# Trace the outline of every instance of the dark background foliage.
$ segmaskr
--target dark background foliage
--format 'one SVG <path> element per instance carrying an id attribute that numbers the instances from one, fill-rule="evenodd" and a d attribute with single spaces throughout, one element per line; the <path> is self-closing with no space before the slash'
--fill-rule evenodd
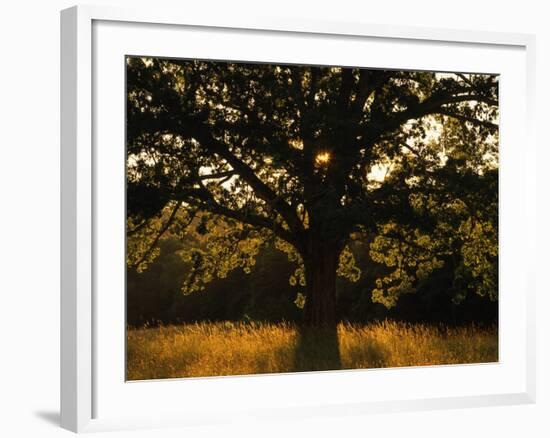
<path id="1" fill-rule="evenodd" d="M 132 326 L 180 323 L 184 322 L 232 320 L 300 321 L 301 311 L 294 302 L 297 294 L 297 288 L 290 285 L 288 280 L 294 268 L 283 253 L 270 247 L 259 253 L 256 268 L 248 275 L 239 270 L 232 271 L 227 278 L 214 280 L 202 292 L 186 295 L 181 294 L 181 285 L 190 268 L 176 253 L 183 246 L 179 239 L 167 238 L 160 241 L 161 251 L 159 256 L 142 274 L 131 268 L 127 270 L 127 323 Z M 364 323 L 388 318 L 403 321 L 453 324 L 474 323 L 488 324 L 496 322 L 498 315 L 498 301 L 491 301 L 473 292 L 468 293 L 462 302 L 455 304 L 453 285 L 454 273 L 448 268 L 443 268 L 433 273 L 415 293 L 402 295 L 394 308 L 388 309 L 383 305 L 372 301 L 371 294 L 375 280 L 387 268 L 370 260 L 363 244 L 357 243 L 352 249 L 363 271 L 360 279 L 356 284 L 340 278 L 337 282 L 337 317 L 342 320 Z"/>

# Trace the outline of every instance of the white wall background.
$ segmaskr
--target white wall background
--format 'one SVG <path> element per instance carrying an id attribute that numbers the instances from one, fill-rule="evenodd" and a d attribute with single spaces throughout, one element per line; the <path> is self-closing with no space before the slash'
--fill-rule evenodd
<path id="1" fill-rule="evenodd" d="M 57 437 L 71 434 L 58 428 L 59 382 L 59 52 L 59 10 L 73 5 L 72 0 L 4 2 L 0 12 L 0 435 L 7 437 Z M 537 267 L 538 273 L 538 400 L 537 405 L 427 412 L 359 417 L 315 419 L 266 425 L 254 424 L 218 428 L 208 427 L 193 429 L 109 433 L 113 437 L 132 436 L 155 437 L 175 436 L 222 437 L 287 437 L 302 436 L 341 437 L 356 436 L 451 437 L 478 436 L 513 437 L 522 436 L 537 437 L 550 436 L 550 343 L 548 338 L 550 301 L 546 280 L 549 240 L 548 177 L 549 147 L 544 129 L 550 117 L 550 97 L 548 81 L 550 70 L 550 30 L 545 2 L 532 0 L 517 2 L 462 0 L 458 2 L 391 0 L 373 2 L 345 0 L 333 1 L 277 0 L 269 3 L 237 1 L 207 0 L 191 2 L 155 0 L 155 5 L 214 11 L 228 16 L 243 13 L 396 24 L 537 33 L 537 56 L 538 188 L 539 227 Z M 95 1 L 100 4 L 136 6 L 150 1 Z"/>

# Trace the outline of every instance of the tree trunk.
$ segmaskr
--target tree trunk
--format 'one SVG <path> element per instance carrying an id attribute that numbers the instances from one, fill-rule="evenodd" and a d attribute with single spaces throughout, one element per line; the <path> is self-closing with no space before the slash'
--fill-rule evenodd
<path id="1" fill-rule="evenodd" d="M 336 314 L 336 274 L 340 253 L 342 248 L 340 244 L 323 239 L 322 234 L 320 233 L 310 239 L 304 259 L 306 282 L 306 298 L 304 312 L 304 323 L 300 330 L 300 337 L 296 353 L 296 371 L 331 370 L 341 369 Z"/>
<path id="2" fill-rule="evenodd" d="M 342 247 L 337 243 L 324 241 L 321 237 L 311 239 L 305 258 L 304 262 L 306 281 L 306 299 L 304 313 L 304 323 L 308 326 L 329 328 L 336 327 L 336 272 L 338 267 L 339 257 Z"/>

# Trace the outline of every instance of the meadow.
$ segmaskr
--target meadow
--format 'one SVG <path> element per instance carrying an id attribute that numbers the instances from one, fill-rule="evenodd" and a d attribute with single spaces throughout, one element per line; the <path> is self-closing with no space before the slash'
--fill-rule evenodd
<path id="1" fill-rule="evenodd" d="M 496 362 L 498 358 L 498 341 L 497 326 L 481 327 L 474 325 L 454 327 L 384 321 L 365 325 L 339 323 L 336 337 L 321 333 L 306 333 L 297 326 L 289 323 L 233 322 L 204 323 L 138 328 L 128 328 L 127 333 L 127 380 L 135 380 L 276 373 L 339 369 L 354 369 Z"/>

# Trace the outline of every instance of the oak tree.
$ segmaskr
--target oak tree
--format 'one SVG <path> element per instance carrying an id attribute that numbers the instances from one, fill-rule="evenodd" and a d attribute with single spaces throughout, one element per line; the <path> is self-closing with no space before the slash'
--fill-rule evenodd
<path id="1" fill-rule="evenodd" d="M 454 264 L 458 301 L 467 285 L 475 285 L 476 292 L 495 298 L 496 284 L 498 185 L 498 75 L 379 70 L 362 68 L 259 64 L 127 57 L 127 150 L 128 264 L 143 267 L 156 255 L 159 240 L 165 232 L 207 243 L 189 246 L 183 255 L 192 267 L 182 287 L 185 292 L 197 291 L 215 277 L 223 277 L 237 267 L 249 273 L 261 248 L 270 243 L 286 253 L 297 269 L 289 281 L 303 288 L 304 322 L 310 326 L 335 326 L 335 288 L 337 275 L 356 281 L 361 272 L 348 246 L 352 239 L 371 238 L 371 258 L 392 268 L 387 276 L 378 279 L 372 298 L 391 307 L 400 294 L 413 291 L 419 282 L 444 263 Z"/>

